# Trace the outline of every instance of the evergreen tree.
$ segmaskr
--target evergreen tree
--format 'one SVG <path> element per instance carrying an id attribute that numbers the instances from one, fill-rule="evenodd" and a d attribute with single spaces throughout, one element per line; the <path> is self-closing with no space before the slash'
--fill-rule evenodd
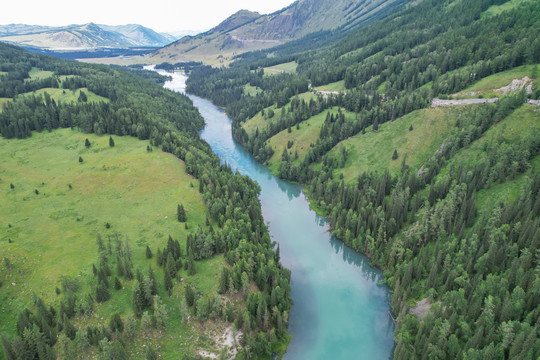
<path id="1" fill-rule="evenodd" d="M 83 159 L 80 155 L 78 161 L 80 162 L 78 163 L 83 163 L 84 160 Z"/>
<path id="2" fill-rule="evenodd" d="M 138 281 L 136 281 L 133 288 L 132 303 L 133 310 L 136 317 L 141 317 L 144 306 L 144 296 L 141 283 Z"/>
<path id="3" fill-rule="evenodd" d="M 164 285 L 165 289 L 169 294 L 170 296 L 173 286 L 173 284 L 172 279 L 169 272 L 166 269 L 164 272 Z"/>
<path id="4" fill-rule="evenodd" d="M 148 344 L 147 349 L 145 360 L 157 360 L 158 358 L 156 353 L 150 345 L 149 346 Z"/>
<path id="5" fill-rule="evenodd" d="M 188 274 L 191 275 L 195 275 L 196 273 L 196 269 L 195 265 L 194 258 L 191 252 L 190 253 L 188 259 Z"/>
<path id="6" fill-rule="evenodd" d="M 96 289 L 96 301 L 101 303 L 107 301 L 110 297 L 110 293 L 107 284 L 104 282 L 106 281 L 98 280 L 98 285 Z"/>
<path id="7" fill-rule="evenodd" d="M 122 285 L 119 279 L 115 276 L 114 284 L 114 288 L 117 290 L 118 290 L 122 289 Z"/>
<path id="8" fill-rule="evenodd" d="M 109 145 L 110 147 L 114 147 L 115 145 L 115 143 L 112 137 L 113 136 L 110 136 L 109 141 Z"/>
<path id="9" fill-rule="evenodd" d="M 109 323 L 109 327 L 112 333 L 113 332 L 119 332 L 121 333 L 124 329 L 124 325 L 119 314 L 117 313 L 115 313 L 111 318 Z"/>
<path id="10" fill-rule="evenodd" d="M 68 317 L 66 314 L 64 314 L 62 322 L 63 327 L 63 331 L 64 333 L 69 339 L 74 340 L 77 332 L 76 328 L 73 326 Z"/>
<path id="11" fill-rule="evenodd" d="M 157 294 L 153 298 L 153 304 L 154 316 L 156 320 L 156 326 L 162 328 L 166 328 L 167 326 L 167 310 L 164 304 L 163 305 L 160 298 Z"/>
<path id="12" fill-rule="evenodd" d="M 151 259 L 153 255 L 151 250 L 149 246 L 147 244 L 146 251 L 146 257 L 147 259 Z"/>
<path id="13" fill-rule="evenodd" d="M 396 160 L 397 159 L 399 155 L 398 154 L 397 149 L 395 149 L 392 156 L 392 160 Z"/>
<path id="14" fill-rule="evenodd" d="M 191 307 L 192 306 L 195 304 L 195 290 L 192 284 L 190 283 L 186 283 L 185 288 L 185 296 L 186 304 Z"/>
<path id="15" fill-rule="evenodd" d="M 177 217 L 179 222 L 186 222 L 187 219 L 185 210 L 183 205 L 182 204 L 178 204 L 177 209 Z"/>
<path id="16" fill-rule="evenodd" d="M 92 145 L 91 144 L 88 138 L 86 138 L 85 141 L 85 147 L 88 148 Z"/>
<path id="17" fill-rule="evenodd" d="M 126 319 L 124 327 L 126 336 L 130 339 L 134 337 L 136 330 L 136 325 L 137 325 L 135 316 L 133 314 L 129 314 Z"/>
<path id="18" fill-rule="evenodd" d="M 225 294 L 227 290 L 229 281 L 229 270 L 228 268 L 224 266 L 221 273 L 220 280 L 218 288 L 218 293 L 223 294 Z"/>

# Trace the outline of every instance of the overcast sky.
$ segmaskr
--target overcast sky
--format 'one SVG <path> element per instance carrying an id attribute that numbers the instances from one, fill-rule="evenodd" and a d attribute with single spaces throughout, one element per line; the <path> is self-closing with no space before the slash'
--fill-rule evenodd
<path id="1" fill-rule="evenodd" d="M 72 24 L 82 24 L 92 22 L 99 24 L 114 25 L 122 25 L 132 23 L 140 24 L 160 32 L 187 30 L 205 30 L 214 27 L 227 17 L 241 9 L 245 9 L 265 14 L 271 13 L 290 4 L 295 0 L 153 0 L 144 2 L 146 6 L 136 6 L 140 1 L 112 0 L 95 0 L 87 1 L 65 0 L 8 0 L 3 2 L 0 14 L 0 25 L 17 23 L 35 25 L 47 25 L 56 26 Z"/>

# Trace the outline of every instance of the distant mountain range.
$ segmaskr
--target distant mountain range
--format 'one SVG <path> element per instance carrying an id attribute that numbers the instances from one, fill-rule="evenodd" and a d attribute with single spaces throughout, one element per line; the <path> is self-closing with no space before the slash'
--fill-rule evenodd
<path id="1" fill-rule="evenodd" d="M 71 25 L 59 27 L 54 27 L 20 24 L 0 25 L 0 41 L 13 43 L 21 46 L 39 48 L 49 50 L 84 50 L 89 49 L 112 48 L 155 47 L 162 47 L 178 39 L 170 34 L 158 33 L 151 29 L 137 24 L 133 24 L 113 26 L 89 23 L 82 25 Z"/>
<path id="2" fill-rule="evenodd" d="M 288 42 L 319 31 L 338 29 L 343 30 L 352 29 L 379 18 L 391 7 L 407 1 L 401 0 L 298 0 L 289 6 L 269 15 L 262 15 L 256 12 L 242 10 L 234 14 L 213 29 L 195 36 L 187 36 L 155 52 L 152 56 L 154 61 L 179 61 L 200 60 L 211 63 L 249 51 L 268 48 Z"/>

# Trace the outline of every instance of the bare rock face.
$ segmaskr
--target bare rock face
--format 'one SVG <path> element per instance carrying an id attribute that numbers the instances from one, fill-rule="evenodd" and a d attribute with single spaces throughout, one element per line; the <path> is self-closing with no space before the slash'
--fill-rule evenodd
<path id="1" fill-rule="evenodd" d="M 527 76 L 526 76 L 521 79 L 513 79 L 509 85 L 505 86 L 494 90 L 497 92 L 499 92 L 503 94 L 503 95 L 511 92 L 515 92 L 520 91 L 525 88 L 527 93 L 530 94 L 533 92 L 532 86 L 533 82 L 533 79 L 532 79 Z"/>

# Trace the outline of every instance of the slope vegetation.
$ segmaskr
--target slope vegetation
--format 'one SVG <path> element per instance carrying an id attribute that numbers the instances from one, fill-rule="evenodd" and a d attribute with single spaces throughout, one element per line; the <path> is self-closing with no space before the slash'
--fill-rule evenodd
<path id="1" fill-rule="evenodd" d="M 267 165 L 281 177 L 304 184 L 314 209 L 330 218 L 333 233 L 352 248 L 369 256 L 374 264 L 383 269 L 393 292 L 391 306 L 396 319 L 394 359 L 536 359 L 540 354 L 537 319 L 540 315 L 538 270 L 540 182 L 538 168 L 540 144 L 539 111 L 535 100 L 540 98 L 537 69 L 540 59 L 539 21 L 540 9 L 537 1 L 423 1 L 364 28 L 324 48 L 304 52 L 310 45 L 282 48 L 244 55 L 228 69 L 201 68 L 194 70 L 188 82 L 188 90 L 222 105 L 233 119 L 233 135 L 259 160 Z M 432 99 L 483 97 L 496 95 L 496 103 L 431 109 Z M 264 68 L 294 62 L 299 63 L 295 73 L 264 76 Z M 311 99 L 295 100 L 296 95 L 324 86 L 335 90 L 334 94 L 319 93 Z M 262 90 L 252 96 L 239 92 L 247 83 Z M 308 138 L 308 150 L 298 148 Z"/>

